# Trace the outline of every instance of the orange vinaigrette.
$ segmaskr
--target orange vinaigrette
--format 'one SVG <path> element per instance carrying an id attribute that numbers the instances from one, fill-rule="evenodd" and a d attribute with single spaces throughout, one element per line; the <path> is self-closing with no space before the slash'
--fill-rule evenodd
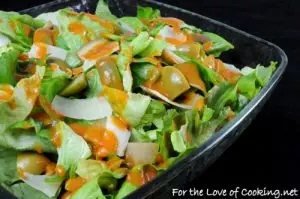
<path id="1" fill-rule="evenodd" d="M 99 25 L 103 27 L 109 31 L 110 33 L 114 33 L 115 31 L 115 24 L 114 24 L 107 20 L 102 19 L 95 15 L 93 15 L 89 13 L 87 13 L 83 14 L 93 21 L 99 23 Z"/>
<path id="2" fill-rule="evenodd" d="M 168 17 L 161 17 L 155 20 L 161 22 L 162 22 L 168 25 L 173 27 L 175 33 L 177 34 L 181 33 L 181 26 L 184 22 L 181 20 L 176 18 Z"/>
<path id="3" fill-rule="evenodd" d="M 61 165 L 56 165 L 55 171 L 58 176 L 63 177 L 65 176 L 65 170 L 63 166 Z"/>
<path id="4" fill-rule="evenodd" d="M 42 59 L 46 57 L 48 52 L 46 44 L 42 43 L 35 43 L 36 49 L 36 56 L 38 59 Z"/>
<path id="5" fill-rule="evenodd" d="M 51 138 L 52 143 L 57 147 L 55 148 L 60 148 L 60 147 L 62 143 L 62 139 L 60 134 L 57 129 L 57 127 L 53 127 L 50 129 L 50 133 L 52 140 Z"/>
<path id="6" fill-rule="evenodd" d="M 65 184 L 65 188 L 67 191 L 74 192 L 81 188 L 87 181 L 84 179 L 80 177 L 75 177 L 77 178 L 71 178 L 67 180 Z"/>
<path id="7" fill-rule="evenodd" d="M 108 56 L 114 52 L 118 50 L 119 50 L 119 43 L 117 42 L 111 42 L 107 43 L 101 43 L 95 46 L 89 51 L 86 54 L 82 55 L 83 58 L 89 60 L 95 60 L 103 57 Z"/>
<path id="8" fill-rule="evenodd" d="M 126 105 L 127 105 L 128 98 L 128 94 L 126 92 L 116 89 L 105 86 L 104 85 L 103 91 L 104 92 L 99 95 L 102 95 L 106 97 L 110 103 L 114 111 L 120 115 L 122 115 L 123 110 L 124 110 Z"/>

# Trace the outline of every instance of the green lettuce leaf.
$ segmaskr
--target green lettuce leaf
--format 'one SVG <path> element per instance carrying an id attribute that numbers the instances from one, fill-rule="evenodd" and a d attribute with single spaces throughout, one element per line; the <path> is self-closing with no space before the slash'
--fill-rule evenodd
<path id="1" fill-rule="evenodd" d="M 124 174 L 122 173 L 115 172 L 108 169 L 104 162 L 99 161 L 90 159 L 88 160 L 80 160 L 77 166 L 76 173 L 81 177 L 85 179 L 90 180 L 96 177 L 105 178 L 113 178 L 120 179 L 124 177 Z"/>
<path id="2" fill-rule="evenodd" d="M 131 41 L 130 45 L 132 46 L 132 50 L 133 56 L 137 55 L 138 54 L 147 48 L 151 41 L 149 38 L 150 37 L 148 33 L 149 32 L 142 32 L 132 41 Z"/>
<path id="3" fill-rule="evenodd" d="M 15 182 L 19 180 L 19 177 L 17 171 L 17 151 L 5 148 L 0 147 L 0 164 L 3 165 L 7 165 L 4 167 L 5 166 L 0 167 L 0 181 L 1 183 L 5 183 L 6 185 L 10 185 Z"/>
<path id="4" fill-rule="evenodd" d="M 13 98 L 15 106 L 13 109 L 10 106 L 9 102 L 0 102 L 0 134 L 8 127 L 13 124 L 17 122 L 23 121 L 31 112 L 33 108 L 33 104 L 29 102 L 25 93 L 25 89 L 31 90 L 35 89 L 39 89 L 39 86 L 35 87 L 31 85 L 29 85 L 31 81 L 35 81 L 41 79 L 39 78 L 43 78 L 45 69 L 44 67 L 37 67 L 37 69 L 36 74 L 30 77 L 31 78 L 26 78 L 19 81 L 17 85 L 14 89 L 14 98 Z"/>
<path id="5" fill-rule="evenodd" d="M 25 173 L 23 174 L 27 177 L 21 180 L 25 181 L 24 182 L 33 188 L 42 192 L 49 197 L 53 197 L 56 196 L 60 188 L 62 181 L 54 183 L 50 183 L 46 182 L 46 179 L 50 176 L 44 175 L 33 175 L 29 173 Z"/>
<path id="6" fill-rule="evenodd" d="M 215 115 L 219 115 L 220 111 L 227 105 L 230 103 L 231 103 L 234 108 L 234 103 L 236 102 L 237 96 L 237 90 L 236 86 L 234 86 L 227 82 L 222 82 L 224 83 L 221 83 L 212 88 L 208 93 L 207 102 L 207 106 L 215 111 L 214 114 Z"/>
<path id="7" fill-rule="evenodd" d="M 210 139 L 214 134 L 216 130 L 221 128 L 226 122 L 226 120 L 231 113 L 232 112 L 230 107 L 224 107 L 220 112 L 220 113 L 216 118 L 206 122 L 203 122 L 200 126 L 200 128 L 196 135 L 195 139 L 196 139 L 198 147 L 199 147 Z"/>
<path id="8" fill-rule="evenodd" d="M 107 4 L 104 0 L 99 0 L 99 1 L 96 8 L 95 15 L 96 15 L 101 18 L 103 19 L 110 20 L 115 20 L 118 18 L 114 15 L 113 15 L 109 9 L 108 5 Z"/>
<path id="9" fill-rule="evenodd" d="M 31 47 L 32 41 L 32 37 L 30 37 L 26 36 L 23 27 L 29 25 L 29 26 L 33 25 L 37 27 L 43 24 L 39 21 L 34 20 L 34 19 L 27 15 L 21 15 L 15 12 L 8 12 L 0 11 L 0 17 L 1 21 L 0 26 L 0 33 L 1 33 L 10 38 L 13 42 L 22 46 L 28 49 Z"/>
<path id="10" fill-rule="evenodd" d="M 213 54 L 215 57 L 219 57 L 222 53 L 223 52 L 227 51 L 234 48 L 234 46 L 230 43 L 220 36 L 216 34 L 209 32 L 203 32 L 202 34 L 207 37 L 211 40 L 213 44 L 212 48 L 208 51 L 209 54 Z"/>
<path id="11" fill-rule="evenodd" d="M 16 68 L 18 59 L 19 51 L 14 48 L 10 46 L 3 46 L 1 47 L 0 48 L 0 72 L 1 70 L 0 77 L 0 84 L 9 84 L 13 85 L 16 83 L 15 76 Z"/>
<path id="12" fill-rule="evenodd" d="M 145 113 L 151 101 L 151 98 L 148 96 L 140 94 L 128 93 L 129 96 L 128 101 L 126 105 L 124 111 L 123 109 L 122 115 L 130 125 L 134 127 L 135 126 L 139 124 Z"/>
<path id="13" fill-rule="evenodd" d="M 91 154 L 90 148 L 89 147 L 85 140 L 80 136 L 73 132 L 73 130 L 67 125 L 63 122 L 59 122 L 56 127 L 58 132 L 61 137 L 62 142 L 60 147 L 57 149 L 58 153 L 58 158 L 57 165 L 60 165 L 64 167 L 65 171 L 67 171 L 73 167 L 77 168 L 76 167 L 79 161 L 83 159 L 87 159 Z"/>
<path id="14" fill-rule="evenodd" d="M 256 67 L 256 77 L 258 81 L 259 84 L 263 87 L 268 82 L 276 68 L 277 62 L 271 62 L 269 66 L 267 67 L 266 67 L 259 65 Z"/>
<path id="15" fill-rule="evenodd" d="M 35 151 L 36 148 L 39 147 L 45 152 L 49 152 L 54 153 L 56 152 L 56 148 L 55 148 L 50 140 L 39 136 L 34 132 L 30 130 L 11 129 L 7 129 L 7 130 L 0 134 L 0 146 L 4 148 L 10 149 L 14 149 L 20 151 Z"/>
<path id="16" fill-rule="evenodd" d="M 39 199 L 50 199 L 50 197 L 49 197 L 40 191 L 33 188 L 27 184 L 25 183 L 17 183 L 10 186 L 9 186 L 2 184 L 2 188 L 3 187 L 8 191 L 12 193 L 12 194 L 18 198 L 22 198 Z"/>
<path id="17" fill-rule="evenodd" d="M 91 98 L 99 96 L 99 94 L 103 89 L 102 82 L 101 84 L 100 76 L 97 70 L 98 69 L 91 69 L 86 75 L 87 80 L 88 84 L 88 89 L 86 93 L 87 98 Z"/>
<path id="18" fill-rule="evenodd" d="M 99 189 L 98 181 L 98 177 L 94 178 L 95 179 L 90 180 L 74 193 L 74 195 L 72 195 L 72 199 L 106 199 L 106 198 L 103 194 L 100 188 Z"/>
<path id="19" fill-rule="evenodd" d="M 137 11 L 137 16 L 139 19 L 152 20 L 156 18 L 160 17 L 160 10 L 151 8 L 152 7 L 146 7 L 138 6 Z"/>
<path id="20" fill-rule="evenodd" d="M 148 29 L 148 27 L 142 23 L 139 19 L 135 17 L 131 17 L 127 16 L 128 17 L 123 17 L 118 19 L 118 23 L 120 24 L 121 30 L 121 31 L 125 33 L 126 32 L 139 33 L 143 31 L 147 31 Z"/>
<path id="21" fill-rule="evenodd" d="M 122 185 L 120 189 L 115 198 L 116 199 L 122 199 L 124 198 L 131 193 L 137 189 L 139 188 L 135 185 L 127 181 L 125 181 Z"/>
<path id="22" fill-rule="evenodd" d="M 121 51 L 117 58 L 117 63 L 118 69 L 122 77 L 123 85 L 124 89 L 128 92 L 131 92 L 133 83 L 133 79 L 132 77 L 130 65 L 132 60 L 133 55 L 132 48 L 130 45 L 125 42 L 121 42 Z"/>
<path id="23" fill-rule="evenodd" d="M 139 56 L 144 57 L 150 57 L 161 56 L 161 55 L 163 51 L 167 46 L 167 43 L 165 41 L 156 39 L 152 39 L 151 42 L 145 50 L 138 54 Z"/>
<path id="24" fill-rule="evenodd" d="M 60 93 L 69 83 L 68 77 L 66 76 L 57 76 L 59 77 L 51 78 L 46 78 L 42 80 L 42 84 L 40 90 L 40 94 L 44 96 L 49 102 L 53 102 L 52 101 L 56 95 Z"/>

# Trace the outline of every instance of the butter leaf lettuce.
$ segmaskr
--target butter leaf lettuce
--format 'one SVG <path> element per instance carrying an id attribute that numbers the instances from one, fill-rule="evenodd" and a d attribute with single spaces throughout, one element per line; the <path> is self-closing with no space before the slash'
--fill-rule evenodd
<path id="1" fill-rule="evenodd" d="M 212 47 L 208 52 L 209 54 L 213 54 L 215 57 L 219 57 L 222 53 L 223 52 L 227 51 L 234 48 L 234 46 L 230 43 L 220 36 L 216 34 L 209 32 L 203 32 L 202 34 L 208 38 L 208 39 L 212 41 L 213 45 Z"/>
<path id="2" fill-rule="evenodd" d="M 1 147 L 0 148 L 0 164 L 3 165 L 7 165 L 4 167 L 0 167 L 0 182 L 9 185 L 19 180 L 19 177 L 17 173 L 17 151 L 14 150 Z"/>
<path id="3" fill-rule="evenodd" d="M 91 180 L 90 180 L 74 193 L 74 195 L 72 195 L 72 199 L 83 199 L 81 198 L 88 199 L 106 199 L 106 198 L 103 194 L 100 188 L 99 189 L 98 181 L 98 177 L 95 178 Z"/>
<path id="4" fill-rule="evenodd" d="M 126 92 L 131 92 L 133 83 L 133 80 L 130 65 L 132 61 L 133 53 L 132 47 L 127 43 L 123 42 L 122 44 L 121 42 L 121 51 L 117 58 L 117 66 L 120 73 L 122 77 L 123 86 Z"/>
<path id="5" fill-rule="evenodd" d="M 117 17 L 113 15 L 109 9 L 108 5 L 107 4 L 104 0 L 100 0 L 97 5 L 96 9 L 95 14 L 96 15 L 101 18 L 103 19 L 112 20 L 116 20 L 117 18 Z"/>
<path id="6" fill-rule="evenodd" d="M 137 11 L 137 16 L 138 18 L 148 20 L 152 20 L 158 17 L 160 17 L 160 10 L 149 7 L 146 7 L 138 6 Z"/>
<path id="7" fill-rule="evenodd" d="M 57 149 L 58 153 L 58 159 L 57 164 L 63 166 L 65 170 L 66 171 L 67 171 L 72 167 L 76 167 L 79 161 L 83 159 L 86 159 L 91 156 L 91 151 L 88 145 L 84 139 L 75 133 L 73 131 L 70 127 L 63 122 L 58 122 L 56 129 L 58 133 L 59 136 L 61 136 L 61 141 L 62 139 L 61 146 Z"/>
<path id="8" fill-rule="evenodd" d="M 0 48 L 0 72 L 1 70 L 0 77 L 0 84 L 9 84 L 13 85 L 16 83 L 15 76 L 16 69 L 19 52 L 19 51 L 14 48 L 11 46 L 3 46 L 1 47 Z"/>
<path id="9" fill-rule="evenodd" d="M 56 153 L 56 149 L 53 145 L 51 141 L 51 140 L 38 136 L 34 131 L 30 130 L 9 129 L 6 130 L 0 134 L 0 147 L 8 149 L 13 149 L 19 151 L 34 151 L 37 147 L 41 148 L 44 152 L 47 152 Z"/>
<path id="10" fill-rule="evenodd" d="M 22 79 L 22 80 L 18 82 L 17 86 L 14 89 L 13 99 L 12 99 L 7 102 L 0 102 L 0 134 L 8 127 L 13 124 L 17 122 L 23 121 L 30 113 L 33 108 L 33 103 L 28 101 L 27 96 L 25 90 L 27 90 L 31 92 L 35 89 L 39 90 L 39 84 L 30 85 L 32 81 L 40 82 L 40 81 L 44 74 L 45 68 L 43 67 L 37 67 L 37 70 L 35 74 L 29 78 Z M 10 101 L 14 100 L 15 107 L 11 108 L 10 103 Z M 33 101 L 34 103 L 37 97 L 37 96 L 33 96 L 32 102 Z"/>

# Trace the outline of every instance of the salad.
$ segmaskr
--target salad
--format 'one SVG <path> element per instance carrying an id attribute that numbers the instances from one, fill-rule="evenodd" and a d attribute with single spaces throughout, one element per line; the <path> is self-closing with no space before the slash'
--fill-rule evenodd
<path id="1" fill-rule="evenodd" d="M 148 7 L 138 7 L 136 17 L 129 16 L 118 18 L 112 14 L 104 0 L 99 0 L 95 14 L 78 13 L 68 8 L 48 13 L 44 13 L 35 18 L 14 12 L 0 12 L 0 184 L 19 198 L 42 199 L 50 198 L 75 199 L 118 199 L 122 198 L 154 178 L 190 152 L 202 145 L 238 114 L 249 101 L 254 98 L 268 81 L 276 68 L 276 62 L 271 62 L 269 66 L 258 65 L 254 68 L 246 67 L 238 67 L 222 61 L 220 57 L 223 52 L 234 49 L 234 45 L 218 35 L 192 26 L 177 18 L 162 17 L 159 10 Z"/>

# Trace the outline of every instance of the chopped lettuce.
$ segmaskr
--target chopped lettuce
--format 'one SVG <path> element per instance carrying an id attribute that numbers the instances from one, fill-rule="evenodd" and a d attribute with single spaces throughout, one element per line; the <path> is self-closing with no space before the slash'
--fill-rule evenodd
<path id="1" fill-rule="evenodd" d="M 84 139 L 75 133 L 73 131 L 70 127 L 63 122 L 59 122 L 56 127 L 56 129 L 58 133 L 62 140 L 61 145 L 57 150 L 58 152 L 58 159 L 57 164 L 63 166 L 66 172 L 67 171 L 72 167 L 76 166 L 80 160 L 89 158 L 91 154 L 90 148 Z"/>
<path id="2" fill-rule="evenodd" d="M 109 9 L 108 5 L 107 4 L 104 0 L 99 0 L 99 1 L 96 8 L 95 15 L 103 19 L 112 20 L 116 20 L 117 18 L 117 17 L 113 15 Z"/>
<path id="3" fill-rule="evenodd" d="M 34 91 L 39 89 L 40 85 L 39 86 L 40 80 L 43 77 L 45 68 L 43 67 L 38 67 L 36 72 L 35 75 L 34 75 L 29 78 L 22 79 L 13 90 L 13 98 L 8 101 L 0 102 L 0 134 L 8 127 L 13 124 L 17 122 L 23 121 L 30 113 L 33 108 L 35 102 L 37 98 L 37 93 Z M 34 93 L 33 95 L 27 96 L 27 93 Z M 13 103 L 13 108 L 11 104 L 11 103 Z"/>
<path id="4" fill-rule="evenodd" d="M 148 32 L 142 32 L 132 41 L 131 41 L 130 45 L 132 46 L 132 50 L 133 56 L 137 55 L 138 54 L 147 48 L 151 41 L 149 38 L 149 36 Z"/>
<path id="5" fill-rule="evenodd" d="M 25 178 L 23 179 L 22 180 L 27 184 L 35 189 L 40 191 L 42 192 L 49 197 L 55 197 L 61 185 L 61 182 L 55 183 L 48 183 L 44 180 L 49 176 L 45 175 L 33 175 L 29 173 L 25 173 Z"/>
<path id="6" fill-rule="evenodd" d="M 129 44 L 125 43 L 121 43 L 121 52 L 118 56 L 117 59 L 117 63 L 118 69 L 122 77 L 123 85 L 125 91 L 130 92 L 131 92 L 132 89 L 133 81 L 130 65 L 132 61 L 133 54 L 133 50 L 132 48 Z"/>
<path id="7" fill-rule="evenodd" d="M 15 182 L 19 180 L 19 177 L 17 173 L 17 151 L 11 149 L 3 148 L 1 145 L 0 150 L 0 164 L 3 165 L 7 165 L 4 167 L 0 167 L 0 180 L 1 184 L 4 183 L 8 185 L 10 185 Z"/>
<path id="8" fill-rule="evenodd" d="M 121 17 L 123 18 L 119 18 L 118 21 L 120 25 L 121 29 L 122 32 L 127 33 L 125 32 L 135 33 L 139 33 L 143 31 L 148 30 L 148 27 L 141 22 L 142 21 L 135 17 Z"/>
<path id="9" fill-rule="evenodd" d="M 72 199 L 83 199 L 81 198 L 88 199 L 106 199 L 106 198 L 103 194 L 100 188 L 99 187 L 98 183 L 98 179 L 97 177 L 91 180 L 90 180 L 74 193 L 74 195 L 72 195 Z"/>
<path id="10" fill-rule="evenodd" d="M 19 51 L 14 48 L 11 46 L 1 46 L 0 49 L 0 72 L 1 70 L 0 77 L 0 84 L 9 84 L 14 85 L 16 82 L 15 78 L 15 74 L 16 70 Z"/>
<path id="11" fill-rule="evenodd" d="M 145 50 L 140 53 L 139 52 L 139 56 L 144 57 L 150 57 L 161 56 L 161 55 L 163 51 L 167 46 L 167 43 L 165 41 L 156 39 L 152 39 L 151 42 Z"/>
<path id="12" fill-rule="evenodd" d="M 55 153 L 56 149 L 53 145 L 51 141 L 51 140 L 38 136 L 35 132 L 31 130 L 27 130 L 11 129 L 7 129 L 7 130 L 1 133 L 0 136 L 0 147 L 17 150 L 20 151 L 29 151 L 27 150 L 35 151 L 37 147 L 38 148 L 41 148 L 43 152 L 48 152 Z"/>
<path id="13" fill-rule="evenodd" d="M 237 98 L 237 91 L 236 87 L 227 82 L 224 82 L 217 85 L 210 90 L 208 94 L 207 104 L 209 108 L 213 109 L 215 115 L 218 115 L 223 108 L 230 103 L 235 103 L 235 102 Z"/>
<path id="14" fill-rule="evenodd" d="M 64 75 L 62 75 L 57 77 L 51 78 L 46 78 L 42 80 L 42 84 L 40 90 L 40 94 L 44 96 L 49 102 L 53 102 L 52 101 L 56 95 L 60 93 L 69 83 L 68 77 Z"/>
<path id="15" fill-rule="evenodd" d="M 112 171 L 108 168 L 107 167 L 104 162 L 103 162 L 96 160 L 89 159 L 89 160 L 80 160 L 77 166 L 76 173 L 81 177 L 85 179 L 90 180 L 96 177 L 107 178 L 114 178 L 119 179 L 125 176 L 124 175 L 124 174 L 113 171 Z"/>
<path id="16" fill-rule="evenodd" d="M 138 6 L 137 11 L 137 16 L 138 18 L 148 20 L 152 20 L 156 18 L 160 17 L 160 10 L 151 8 L 152 7 L 146 7 Z"/>
<path id="17" fill-rule="evenodd" d="M 127 181 L 125 181 L 122 185 L 120 189 L 115 198 L 116 199 L 122 199 L 124 198 L 132 192 L 136 190 L 137 189 L 139 188 L 135 185 Z"/>
<path id="18" fill-rule="evenodd" d="M 87 98 L 90 98 L 97 97 L 99 94 L 103 89 L 102 82 L 101 84 L 100 76 L 97 70 L 98 69 L 93 69 L 89 71 L 86 76 L 88 84 L 88 89 L 86 93 Z"/>
<path id="19" fill-rule="evenodd" d="M 208 39 L 212 41 L 213 45 L 211 49 L 207 52 L 210 54 L 212 54 L 216 57 L 219 57 L 222 53 L 223 52 L 227 51 L 234 48 L 234 46 L 230 43 L 220 36 L 216 34 L 209 32 L 203 32 L 202 34 L 207 37 L 208 37 Z"/>
<path id="20" fill-rule="evenodd" d="M 129 99 L 122 114 L 123 117 L 126 118 L 126 119 L 130 125 L 134 126 L 138 125 L 145 113 L 150 103 L 151 99 L 149 96 L 146 96 L 141 94 L 137 94 L 129 93 Z"/>

